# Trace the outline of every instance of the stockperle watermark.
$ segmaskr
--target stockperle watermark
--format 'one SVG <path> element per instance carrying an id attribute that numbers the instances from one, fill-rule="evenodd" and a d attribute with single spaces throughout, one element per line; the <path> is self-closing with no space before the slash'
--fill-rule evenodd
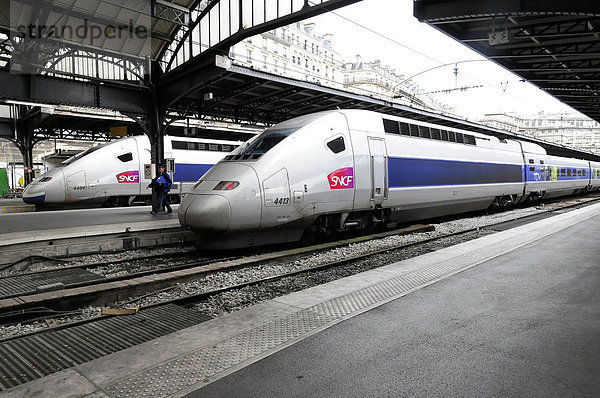
<path id="1" fill-rule="evenodd" d="M 11 71 L 18 73 L 32 73 L 45 65 L 51 64 L 53 56 L 57 58 L 68 50 L 91 51 L 108 51 L 142 59 L 151 55 L 151 30 L 152 0 L 129 0 L 121 2 L 101 0 L 10 0 L 10 39 L 16 45 L 11 60 Z"/>

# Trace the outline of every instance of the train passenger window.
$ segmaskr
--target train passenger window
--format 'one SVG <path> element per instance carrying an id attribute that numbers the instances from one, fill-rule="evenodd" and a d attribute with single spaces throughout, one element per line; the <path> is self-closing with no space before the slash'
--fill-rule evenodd
<path id="1" fill-rule="evenodd" d="M 582 176 L 585 177 L 586 177 L 586 173 L 587 175 L 586 170 L 587 169 L 583 169 L 582 172 Z"/>
<path id="2" fill-rule="evenodd" d="M 448 132 L 448 141 L 452 142 L 456 142 L 456 136 L 455 132 L 449 131 Z"/>
<path id="3" fill-rule="evenodd" d="M 560 169 L 560 173 L 561 177 L 565 177 L 566 175 L 565 169 Z"/>
<path id="4" fill-rule="evenodd" d="M 425 126 L 418 126 L 419 130 L 419 135 L 420 137 L 430 139 L 431 137 L 431 135 L 430 128 Z"/>
<path id="5" fill-rule="evenodd" d="M 431 128 L 431 138 L 437 140 L 441 140 L 441 134 L 440 130 L 435 128 Z"/>
<path id="6" fill-rule="evenodd" d="M 130 152 L 123 154 L 116 157 L 122 162 L 128 162 L 133 160 L 133 157 L 131 152 Z"/>
<path id="7" fill-rule="evenodd" d="M 582 172 L 579 168 L 577 171 L 577 176 L 581 177 L 582 176 Z"/>
<path id="8" fill-rule="evenodd" d="M 577 172 L 576 169 L 573 169 L 572 172 L 572 174 L 574 177 L 577 176 Z"/>
<path id="9" fill-rule="evenodd" d="M 400 131 L 399 126 L 397 121 L 387 119 L 383 119 L 384 131 L 386 132 L 384 133 L 400 134 Z"/>
<path id="10" fill-rule="evenodd" d="M 535 167 L 531 167 L 530 166 L 529 171 L 534 172 L 535 171 Z"/>
<path id="11" fill-rule="evenodd" d="M 572 171 L 571 169 L 567 169 L 567 177 L 571 177 L 572 175 Z"/>
<path id="12" fill-rule="evenodd" d="M 209 144 L 209 151 L 220 151 L 221 149 L 219 144 Z"/>
<path id="13" fill-rule="evenodd" d="M 443 141 L 448 141 L 449 139 L 448 135 L 448 131 L 444 130 L 441 130 L 441 136 Z"/>
<path id="14" fill-rule="evenodd" d="M 534 164 L 534 159 L 530 159 L 527 161 L 531 164 Z"/>
<path id="15" fill-rule="evenodd" d="M 188 149 L 187 143 L 182 141 L 175 141 L 175 140 L 171 142 L 171 144 L 173 149 Z"/>
<path id="16" fill-rule="evenodd" d="M 205 143 L 197 143 L 197 149 L 200 150 L 208 150 L 208 145 Z"/>
<path id="17" fill-rule="evenodd" d="M 476 145 L 476 140 L 474 136 L 466 134 L 464 134 L 464 143 L 470 145 Z"/>
<path id="18" fill-rule="evenodd" d="M 413 137 L 419 137 L 418 125 L 411 125 L 413 124 L 409 125 L 410 129 L 410 135 Z"/>
<path id="19" fill-rule="evenodd" d="M 339 137 L 333 140 L 332 140 L 327 143 L 328 148 L 334 153 L 336 154 L 341 152 L 345 150 L 346 149 L 344 139 L 343 137 Z"/>
<path id="20" fill-rule="evenodd" d="M 540 160 L 540 164 L 543 164 L 541 165 L 545 164 L 544 160 Z"/>
<path id="21" fill-rule="evenodd" d="M 456 142 L 459 143 L 464 143 L 464 137 L 462 133 L 456 133 Z"/>
<path id="22" fill-rule="evenodd" d="M 401 122 L 399 123 L 400 127 L 400 133 L 401 135 L 410 136 L 410 131 L 409 124 L 404 122 Z"/>

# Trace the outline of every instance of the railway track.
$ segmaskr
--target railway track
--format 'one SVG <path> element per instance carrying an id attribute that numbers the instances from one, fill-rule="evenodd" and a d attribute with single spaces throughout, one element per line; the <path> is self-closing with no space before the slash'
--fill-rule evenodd
<path id="1" fill-rule="evenodd" d="M 334 254 L 334 259 L 300 269 L 255 278 L 238 283 L 231 283 L 217 288 L 196 292 L 186 283 L 162 289 L 157 295 L 163 296 L 160 302 L 147 302 L 154 293 L 119 302 L 122 307 L 141 305 L 141 309 L 132 315 L 123 317 L 103 316 L 48 328 L 42 332 L 0 340 L 0 355 L 11 359 L 0 367 L 0 389 L 6 389 L 49 374 L 155 338 L 209 319 L 214 316 L 202 310 L 203 304 L 211 300 L 222 302 L 228 293 L 239 298 L 246 289 L 261 288 L 261 299 L 268 299 L 272 296 L 279 295 L 354 273 L 379 266 L 383 263 L 409 257 L 448 246 L 486 234 L 505 229 L 507 223 L 526 223 L 535 218 L 545 217 L 557 212 L 562 212 L 592 203 L 577 203 L 555 208 L 536 214 L 514 217 L 486 225 L 417 240 L 399 245 L 393 245 L 342 258 Z M 310 256 L 297 252 L 267 260 L 275 265 L 284 261 L 299 263 Z M 164 298 L 169 292 L 181 288 L 187 291 L 185 297 Z M 248 267 L 242 265 L 237 267 L 241 271 L 248 271 Z M 313 247 L 314 251 L 323 247 Z M 366 243 L 367 238 L 361 240 Z"/>
<path id="2" fill-rule="evenodd" d="M 4 277 L 0 279 L 0 300 L 15 298 L 24 304 L 5 307 L 4 315 L 0 315 L 0 324 L 8 324 L 26 320 L 27 309 L 47 306 L 49 315 L 56 311 L 70 311 L 85 305 L 100 305 L 104 302 L 122 301 L 128 295 L 136 296 L 149 294 L 158 289 L 163 292 L 173 286 L 220 272 L 229 272 L 247 267 L 254 267 L 258 265 L 289 263 L 325 250 L 365 241 L 431 229 L 427 226 L 417 226 L 411 228 L 358 237 L 325 244 L 271 253 L 263 253 L 247 256 L 219 257 L 214 256 L 199 258 L 199 252 L 172 253 L 165 258 L 164 253 L 130 260 L 113 261 L 75 266 L 65 266 L 64 268 Z M 540 212 L 506 219 L 496 223 L 488 223 L 484 229 L 498 231 L 513 227 L 521 223 L 529 222 L 550 216 L 557 212 L 566 211 L 600 201 L 600 195 L 590 199 L 580 200 L 564 205 L 554 206 Z M 350 256 L 328 265 L 320 266 L 314 270 L 334 267 L 392 250 L 400 250 L 415 246 L 428 244 L 480 231 L 482 227 L 478 226 L 435 236 L 398 246 L 388 247 L 354 256 Z M 152 264 L 144 264 L 141 271 L 116 276 L 104 275 L 96 271 L 103 267 L 119 265 L 121 269 L 126 269 L 133 263 L 144 263 L 158 258 L 162 261 Z M 123 281 L 138 281 L 141 287 L 131 290 L 131 283 L 116 290 L 114 284 Z M 288 272 L 281 272 L 279 278 L 312 271 L 308 269 Z M 71 295 L 60 293 L 84 287 L 92 287 L 79 295 L 76 291 Z M 261 282 L 249 281 L 233 285 L 239 288 Z M 34 302 L 20 297 L 37 295 L 39 300 Z M 171 264 L 178 257 L 185 258 L 181 263 Z M 152 280 L 143 281 L 144 277 L 152 277 Z M 68 303 L 61 302 L 67 297 Z M 109 291 L 108 297 L 102 294 Z M 269 276 L 266 280 L 277 277 Z"/>

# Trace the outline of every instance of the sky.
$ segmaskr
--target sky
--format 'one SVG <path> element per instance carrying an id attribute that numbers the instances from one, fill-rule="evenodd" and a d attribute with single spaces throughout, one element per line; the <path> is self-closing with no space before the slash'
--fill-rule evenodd
<path id="1" fill-rule="evenodd" d="M 515 113 L 525 116 L 531 116 L 540 113 L 578 113 L 529 83 L 523 81 L 516 75 L 486 59 L 450 37 L 424 23 L 419 22 L 413 15 L 413 0 L 365 0 L 308 20 L 317 24 L 316 28 L 317 34 L 334 33 L 333 46 L 345 59 L 355 61 L 357 53 L 367 62 L 379 59 L 382 65 L 387 65 L 406 77 L 416 76 L 411 79 L 427 92 L 431 92 L 461 87 L 484 86 L 465 90 L 431 94 L 438 100 L 453 107 L 456 113 L 471 120 L 477 120 L 489 113 Z M 458 77 L 453 73 L 454 65 L 436 68 L 441 65 L 458 62 Z"/>

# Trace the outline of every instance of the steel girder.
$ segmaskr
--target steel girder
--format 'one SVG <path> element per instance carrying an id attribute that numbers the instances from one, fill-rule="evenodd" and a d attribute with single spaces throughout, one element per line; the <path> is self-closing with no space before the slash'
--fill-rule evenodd
<path id="1" fill-rule="evenodd" d="M 40 75 L 14 74 L 7 71 L 0 71 L 0 99 L 55 105 L 67 105 L 100 108 L 110 109 L 123 112 L 146 113 L 150 106 L 146 89 L 142 86 L 132 84 L 128 85 L 120 84 L 111 85 L 107 82 L 95 81 L 84 82 L 44 76 Z"/>

